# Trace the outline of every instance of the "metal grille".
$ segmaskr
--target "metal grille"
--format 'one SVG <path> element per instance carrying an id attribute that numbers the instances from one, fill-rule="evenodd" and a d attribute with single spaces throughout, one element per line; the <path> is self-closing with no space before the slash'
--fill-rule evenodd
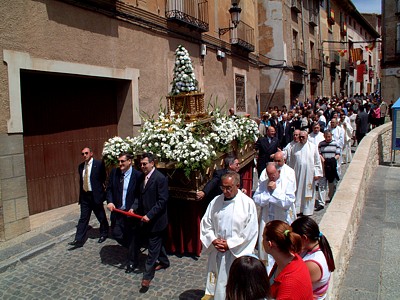
<path id="1" fill-rule="evenodd" d="M 166 18 L 170 20 L 176 20 L 184 23 L 190 26 L 197 28 L 201 31 L 206 32 L 209 30 L 208 17 L 208 0 L 167 0 L 166 7 Z"/>
<path id="2" fill-rule="evenodd" d="M 236 44 L 249 51 L 252 52 L 255 50 L 254 41 L 254 29 L 245 23 L 241 21 L 240 22 L 236 28 L 231 31 L 230 43 L 232 44 Z"/>
<path id="3" fill-rule="evenodd" d="M 236 97 L 236 111 L 239 112 L 246 112 L 245 92 L 245 77 L 242 75 L 235 74 Z"/>

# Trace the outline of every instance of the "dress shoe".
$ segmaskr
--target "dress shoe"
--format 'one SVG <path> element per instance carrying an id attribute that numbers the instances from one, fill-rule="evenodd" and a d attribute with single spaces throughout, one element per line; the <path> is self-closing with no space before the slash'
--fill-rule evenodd
<path id="1" fill-rule="evenodd" d="M 83 242 L 76 240 L 73 241 L 68 243 L 68 245 L 70 245 L 76 247 L 76 248 L 81 247 L 83 246 Z"/>
<path id="2" fill-rule="evenodd" d="M 323 207 L 325 206 L 319 205 L 318 205 L 315 209 L 315 211 L 319 211 L 325 208 Z"/>
<path id="3" fill-rule="evenodd" d="M 170 265 L 157 264 L 155 268 L 155 271 L 158 271 L 163 269 L 167 269 L 169 266 Z"/>
<path id="4" fill-rule="evenodd" d="M 139 291 L 141 293 L 146 293 L 148 290 L 150 286 L 151 280 L 147 280 L 143 279 L 141 283 L 141 287 Z"/>
<path id="5" fill-rule="evenodd" d="M 101 236 L 98 241 L 98 243 L 103 243 L 107 238 L 108 237 L 102 236 Z"/>

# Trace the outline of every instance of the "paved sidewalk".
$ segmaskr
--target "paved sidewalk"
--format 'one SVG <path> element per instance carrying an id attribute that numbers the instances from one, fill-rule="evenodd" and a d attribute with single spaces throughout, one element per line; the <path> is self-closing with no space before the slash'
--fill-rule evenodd
<path id="1" fill-rule="evenodd" d="M 400 246 L 400 204 L 399 200 L 400 190 L 400 167 L 378 166 L 375 171 L 371 179 L 368 189 L 365 206 L 362 215 L 353 251 L 341 288 L 340 299 L 400 299 L 400 293 L 399 274 L 400 256 L 399 252 Z"/>

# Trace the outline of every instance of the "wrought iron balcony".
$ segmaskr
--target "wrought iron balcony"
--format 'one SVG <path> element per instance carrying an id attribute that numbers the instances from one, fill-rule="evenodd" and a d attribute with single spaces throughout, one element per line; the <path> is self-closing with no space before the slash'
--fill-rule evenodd
<path id="1" fill-rule="evenodd" d="M 292 63 L 293 67 L 298 67 L 304 69 L 307 67 L 306 60 L 306 53 L 303 51 L 299 49 L 292 49 Z"/>
<path id="2" fill-rule="evenodd" d="M 302 11 L 301 0 L 291 0 L 291 7 L 295 12 L 300 13 Z"/>
<path id="3" fill-rule="evenodd" d="M 340 56 L 339 52 L 335 50 L 331 50 L 330 53 L 330 61 L 331 63 L 335 63 L 336 65 L 340 65 Z"/>
<path id="4" fill-rule="evenodd" d="M 318 74 L 322 74 L 322 69 L 321 60 L 318 58 L 311 58 L 311 73 Z"/>
<path id="5" fill-rule="evenodd" d="M 314 9 L 316 10 L 310 10 L 309 13 L 309 23 L 310 25 L 316 27 L 314 26 L 318 26 L 318 19 L 319 17 L 318 10 Z"/>
<path id="6" fill-rule="evenodd" d="M 344 70 L 348 71 L 350 70 L 350 66 L 349 59 L 348 59 L 344 57 L 342 57 L 341 59 L 340 66 L 341 64 L 341 69 Z"/>
<path id="7" fill-rule="evenodd" d="M 245 23 L 241 21 L 240 22 L 237 27 L 232 30 L 230 36 L 230 43 L 241 47 L 250 52 L 252 52 L 255 50 L 254 41 L 254 29 Z"/>
<path id="8" fill-rule="evenodd" d="M 208 0 L 167 0 L 166 5 L 166 18 L 169 20 L 176 21 L 177 23 L 184 24 L 189 27 L 197 30 L 201 32 L 205 32 L 209 31 L 208 14 Z"/>

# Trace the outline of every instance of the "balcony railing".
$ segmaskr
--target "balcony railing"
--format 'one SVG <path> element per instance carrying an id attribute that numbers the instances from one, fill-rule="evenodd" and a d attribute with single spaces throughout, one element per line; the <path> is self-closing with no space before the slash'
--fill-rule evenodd
<path id="1" fill-rule="evenodd" d="M 291 0 L 291 7 L 295 12 L 300 13 L 302 11 L 301 0 Z"/>
<path id="2" fill-rule="evenodd" d="M 330 61 L 331 63 L 335 63 L 336 65 L 340 65 L 340 55 L 337 50 L 333 50 L 331 51 L 330 52 Z"/>
<path id="3" fill-rule="evenodd" d="M 305 68 L 307 67 L 306 60 L 306 56 L 305 52 L 299 49 L 292 49 L 292 63 L 293 67 Z"/>
<path id="4" fill-rule="evenodd" d="M 208 15 L 208 0 L 167 0 L 166 5 L 166 18 L 177 22 L 182 23 L 201 32 L 206 32 L 209 30 Z"/>
<path id="5" fill-rule="evenodd" d="M 322 73 L 322 69 L 321 60 L 317 58 L 311 58 L 311 72 L 313 73 L 320 74 Z"/>
<path id="6" fill-rule="evenodd" d="M 231 31 L 230 42 L 232 44 L 234 44 L 241 47 L 250 52 L 252 52 L 255 50 L 254 41 L 254 29 L 245 23 L 241 21 L 240 22 L 236 28 Z"/>
<path id="7" fill-rule="evenodd" d="M 341 64 L 341 69 L 344 70 L 348 71 L 350 70 L 350 66 L 349 59 L 345 58 L 347 57 L 342 57 L 341 59 L 340 66 Z"/>
<path id="8" fill-rule="evenodd" d="M 318 10 L 310 10 L 309 13 L 309 24 L 315 27 L 316 26 L 318 26 L 318 19 L 319 17 Z"/>

